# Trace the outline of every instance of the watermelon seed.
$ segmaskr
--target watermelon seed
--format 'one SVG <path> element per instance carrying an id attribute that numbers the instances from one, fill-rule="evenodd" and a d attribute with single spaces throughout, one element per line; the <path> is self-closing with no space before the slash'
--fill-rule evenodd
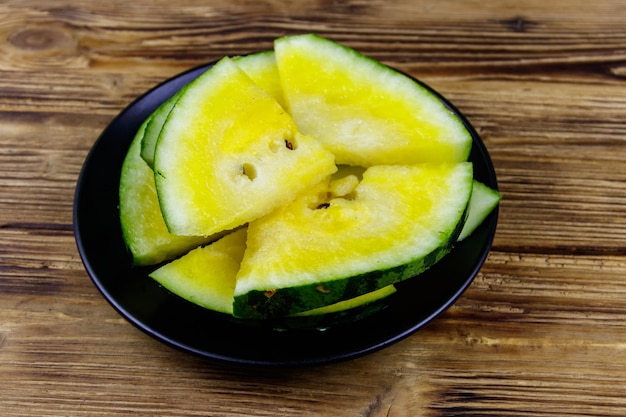
<path id="1" fill-rule="evenodd" d="M 316 200 L 311 202 L 308 207 L 312 210 L 325 209 L 329 207 L 330 205 L 331 194 L 327 192 L 321 192 L 323 193 L 319 193 Z"/>
<path id="2" fill-rule="evenodd" d="M 292 150 L 296 150 L 297 148 L 297 143 L 294 137 L 290 135 L 285 135 L 284 138 L 284 144 L 287 149 Z"/>
<path id="3" fill-rule="evenodd" d="M 320 284 L 316 286 L 316 290 L 322 293 L 327 294 L 331 292 L 331 291 L 327 289 L 321 284 Z"/>

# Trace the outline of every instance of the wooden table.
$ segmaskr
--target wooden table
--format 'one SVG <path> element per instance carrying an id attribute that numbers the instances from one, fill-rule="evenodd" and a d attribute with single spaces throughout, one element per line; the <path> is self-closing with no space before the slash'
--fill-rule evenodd
<path id="1" fill-rule="evenodd" d="M 497 1 L 270 1 L 96 1 L 26 0 L 0 3 L 0 416 L 158 415 L 177 416 L 383 416 L 522 415 L 625 416 L 626 404 L 626 4 L 616 0 Z M 175 351 L 138 331 L 111 308 L 88 278 L 78 254 L 73 236 L 72 205 L 77 175 L 90 148 L 111 119 L 142 92 L 181 71 L 221 57 L 270 48 L 274 37 L 312 31 L 346 44 L 427 82 L 454 102 L 478 130 L 491 153 L 503 195 L 498 230 L 490 256 L 474 282 L 455 305 L 421 331 L 381 351 L 351 361 L 304 369 L 244 369 L 207 361 Z"/>

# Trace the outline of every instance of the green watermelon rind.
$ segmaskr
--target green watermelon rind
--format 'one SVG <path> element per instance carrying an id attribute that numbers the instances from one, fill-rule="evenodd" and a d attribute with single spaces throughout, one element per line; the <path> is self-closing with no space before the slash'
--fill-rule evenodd
<path id="1" fill-rule="evenodd" d="M 361 297 L 359 302 L 335 311 L 335 310 L 320 314 L 307 314 L 307 312 L 298 315 L 265 319 L 238 318 L 231 315 L 225 316 L 237 324 L 257 328 L 265 328 L 277 331 L 299 330 L 308 331 L 322 331 L 343 325 L 350 324 L 368 317 L 383 310 L 389 306 L 397 290 L 392 285 L 381 295 L 374 296 L 374 292 L 366 294 Z"/>
<path id="2" fill-rule="evenodd" d="M 141 145 L 141 158 L 147 163 L 150 168 L 154 169 L 154 162 L 155 150 L 161 130 L 166 121 L 169 114 L 175 105 L 183 90 L 181 89 L 162 104 L 149 116 Z"/>
<path id="3" fill-rule="evenodd" d="M 478 228 L 499 203 L 503 196 L 496 190 L 476 180 L 473 180 L 471 197 L 468 207 L 468 216 L 464 226 L 458 238 L 458 241 L 462 241 L 472 234 L 476 228 Z"/>

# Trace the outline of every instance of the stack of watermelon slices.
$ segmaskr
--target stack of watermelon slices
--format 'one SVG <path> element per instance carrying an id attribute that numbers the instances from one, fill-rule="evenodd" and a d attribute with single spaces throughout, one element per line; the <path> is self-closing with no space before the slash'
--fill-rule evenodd
<path id="1" fill-rule="evenodd" d="M 130 147 L 122 168 L 120 187 L 120 217 L 124 238 L 135 265 L 156 265 L 150 276 L 176 295 L 209 309 L 240 318 L 268 320 L 285 317 L 323 317 L 362 309 L 395 293 L 394 283 L 417 276 L 444 257 L 458 240 L 466 238 L 500 202 L 500 193 L 474 180 L 472 163 L 468 159 L 473 139 L 463 124 L 438 98 L 412 79 L 345 46 L 313 34 L 287 36 L 276 40 L 274 50 L 233 58 L 225 57 L 164 103 L 143 123 Z"/>

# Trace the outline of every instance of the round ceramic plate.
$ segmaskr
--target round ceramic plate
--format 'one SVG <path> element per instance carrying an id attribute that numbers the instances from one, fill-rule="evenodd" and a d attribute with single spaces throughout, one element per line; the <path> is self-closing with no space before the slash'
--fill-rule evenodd
<path id="1" fill-rule="evenodd" d="M 117 116 L 98 138 L 85 161 L 77 183 L 74 205 L 74 226 L 77 246 L 88 274 L 105 298 L 124 318 L 149 335 L 173 347 L 205 358 L 246 365 L 297 366 L 321 364 L 354 358 L 380 349 L 406 337 L 427 324 L 453 304 L 474 279 L 490 250 L 496 227 L 498 213 L 497 208 L 471 236 L 459 244 L 441 261 L 425 273 L 396 285 L 398 291 L 389 300 L 386 308 L 366 318 L 322 331 L 312 329 L 280 331 L 267 328 L 244 325 L 229 317 L 200 308 L 170 293 L 149 277 L 150 268 L 133 267 L 123 241 L 118 214 L 118 190 L 122 163 L 129 146 L 142 121 L 177 90 L 198 76 L 213 64 L 209 64 L 181 74 L 159 85 L 136 100 Z M 488 152 L 476 132 L 463 116 L 444 98 L 432 91 L 463 120 L 473 137 L 473 147 L 470 158 L 474 165 L 474 178 L 497 189 L 496 177 Z"/>

